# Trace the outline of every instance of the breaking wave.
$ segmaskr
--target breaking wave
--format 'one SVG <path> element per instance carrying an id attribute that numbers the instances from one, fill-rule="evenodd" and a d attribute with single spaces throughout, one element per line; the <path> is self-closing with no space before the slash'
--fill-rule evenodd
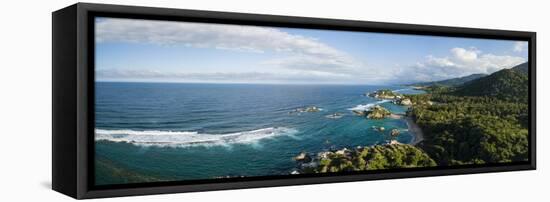
<path id="1" fill-rule="evenodd" d="M 411 90 L 408 88 L 405 88 L 401 89 L 394 90 L 391 92 L 398 92 L 407 90 Z"/>
<path id="2" fill-rule="evenodd" d="M 150 130 L 141 131 L 131 130 L 115 130 L 95 129 L 95 140 L 98 141 L 103 140 L 115 142 L 124 142 L 144 146 L 168 146 L 175 147 L 198 146 L 222 146 L 232 144 L 246 144 L 255 143 L 263 139 L 268 139 L 280 136 L 290 136 L 298 132 L 294 129 L 282 127 L 271 127 L 256 130 L 222 134 L 212 134 L 184 131 L 172 131 Z"/>
<path id="3" fill-rule="evenodd" d="M 378 105 L 384 103 L 392 101 L 390 100 L 382 100 L 372 103 L 370 103 L 362 105 L 358 105 L 352 108 L 347 109 L 349 110 L 356 111 L 361 111 L 368 110 L 376 105 Z"/>

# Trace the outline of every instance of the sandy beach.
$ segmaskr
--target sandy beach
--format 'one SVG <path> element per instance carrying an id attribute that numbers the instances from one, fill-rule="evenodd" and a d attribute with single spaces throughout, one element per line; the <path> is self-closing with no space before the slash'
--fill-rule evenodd
<path id="1" fill-rule="evenodd" d="M 400 114 L 395 114 L 393 113 L 389 115 L 389 118 L 394 119 L 401 119 L 405 116 Z"/>
<path id="2" fill-rule="evenodd" d="M 396 119 L 403 119 L 406 121 L 408 128 L 409 133 L 413 134 L 413 141 L 411 141 L 410 145 L 415 145 L 422 141 L 423 141 L 423 132 L 420 127 L 416 124 L 412 118 L 402 114 L 393 114 L 389 115 L 389 118 Z"/>
<path id="3" fill-rule="evenodd" d="M 423 132 L 420 127 L 416 124 L 412 118 L 407 116 L 403 118 L 406 120 L 408 128 L 408 131 L 412 134 L 413 134 L 414 139 L 412 140 L 410 144 L 413 145 L 415 145 L 422 141 L 423 141 L 424 137 L 423 136 Z"/>

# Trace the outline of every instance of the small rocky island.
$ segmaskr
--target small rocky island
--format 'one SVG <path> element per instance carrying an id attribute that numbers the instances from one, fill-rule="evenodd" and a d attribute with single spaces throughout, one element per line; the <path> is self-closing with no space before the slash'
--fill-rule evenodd
<path id="1" fill-rule="evenodd" d="M 398 93 L 396 93 L 389 89 L 381 89 L 376 91 L 364 94 L 367 96 L 376 98 L 381 99 L 398 99 L 402 98 L 402 95 Z"/>
<path id="2" fill-rule="evenodd" d="M 379 105 L 376 105 L 366 110 L 353 110 L 353 113 L 360 116 L 365 116 L 366 118 L 373 119 L 382 119 L 387 117 L 391 115 L 391 112 L 385 108 Z"/>
<path id="3" fill-rule="evenodd" d="M 376 131 L 380 132 L 384 132 L 385 131 L 385 127 L 381 126 L 372 126 L 371 128 Z"/>
<path id="4" fill-rule="evenodd" d="M 320 108 L 316 106 L 309 106 L 307 107 L 303 107 L 297 108 L 290 112 L 289 113 L 289 114 L 296 113 L 313 112 L 317 112 L 321 111 L 321 108 Z"/>
<path id="5" fill-rule="evenodd" d="M 406 106 L 412 106 L 413 104 L 410 98 L 405 97 L 404 95 L 400 94 L 388 89 L 382 89 L 370 93 L 364 94 L 366 95 L 370 97 L 371 97 L 384 100 L 391 100 L 393 104 L 401 105 Z"/>
<path id="6" fill-rule="evenodd" d="M 379 105 L 377 105 L 373 107 L 368 111 L 367 112 L 367 118 L 372 119 L 381 119 L 385 118 L 390 115 L 391 115 L 391 112 L 385 108 Z"/>
<path id="7" fill-rule="evenodd" d="M 344 115 L 343 113 L 337 112 L 335 113 L 324 116 L 327 118 L 332 119 L 338 119 L 343 117 Z"/>

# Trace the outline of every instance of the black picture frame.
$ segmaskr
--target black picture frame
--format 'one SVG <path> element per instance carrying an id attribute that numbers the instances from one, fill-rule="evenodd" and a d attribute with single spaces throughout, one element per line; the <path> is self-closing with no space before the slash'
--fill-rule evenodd
<path id="1" fill-rule="evenodd" d="M 52 97 L 52 189 L 77 199 L 122 196 L 188 192 L 263 187 L 372 180 L 496 172 L 527 170 L 536 170 L 536 32 L 530 32 L 404 24 L 312 18 L 220 12 L 144 7 L 98 4 L 78 3 L 52 13 L 52 86 L 53 90 Z M 523 162 L 445 167 L 383 170 L 347 173 L 253 177 L 188 181 L 96 186 L 93 182 L 94 178 L 94 72 L 94 20 L 96 16 L 215 23 L 337 30 L 360 31 L 437 36 L 444 36 L 495 39 L 524 40 L 529 42 L 528 50 L 529 80 L 529 162 Z"/>

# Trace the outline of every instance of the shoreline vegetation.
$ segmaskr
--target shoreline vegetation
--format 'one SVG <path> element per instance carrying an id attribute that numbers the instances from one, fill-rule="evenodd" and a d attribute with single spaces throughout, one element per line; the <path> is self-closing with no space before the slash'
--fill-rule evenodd
<path id="1" fill-rule="evenodd" d="M 399 114 L 394 114 L 392 113 L 389 117 L 389 118 L 396 119 L 403 119 L 406 121 L 408 133 L 412 135 L 413 138 L 411 142 L 407 143 L 412 145 L 416 145 L 418 144 L 424 140 L 424 134 L 422 130 L 414 120 L 410 117 L 405 115 Z"/>
<path id="2" fill-rule="evenodd" d="M 312 154 L 303 151 L 294 159 L 298 166 L 290 174 L 313 173 L 341 172 L 382 169 L 418 167 L 443 166 L 470 164 L 498 163 L 528 161 L 528 78 L 525 63 L 512 68 L 501 70 L 489 75 L 475 75 L 424 84 L 412 84 L 408 86 L 414 89 L 426 91 L 426 94 L 412 95 L 401 95 L 390 90 L 383 89 L 363 95 L 385 100 L 391 100 L 395 104 L 409 106 L 406 115 L 393 114 L 379 105 L 372 106 L 369 110 L 359 111 L 352 111 L 357 115 L 373 119 L 381 119 L 385 118 L 402 119 L 406 121 L 409 133 L 413 135 L 413 140 L 408 144 L 402 144 L 392 138 L 389 143 L 367 147 L 359 147 L 352 149 L 344 148 Z M 383 126 L 375 129 L 384 132 Z M 393 129 L 390 137 L 394 137 Z M 397 130 L 394 135 L 400 135 Z"/>
<path id="3" fill-rule="evenodd" d="M 290 174 L 347 172 L 356 171 L 402 168 L 427 167 L 432 167 L 437 166 L 436 162 L 432 159 L 422 150 L 412 145 L 396 143 L 397 144 L 390 144 L 378 145 L 367 147 L 359 147 L 352 149 L 343 148 L 339 150 L 333 151 L 320 152 L 315 155 L 310 155 L 304 152 L 300 153 L 295 159 L 298 164 L 297 169 L 293 170 Z"/>

